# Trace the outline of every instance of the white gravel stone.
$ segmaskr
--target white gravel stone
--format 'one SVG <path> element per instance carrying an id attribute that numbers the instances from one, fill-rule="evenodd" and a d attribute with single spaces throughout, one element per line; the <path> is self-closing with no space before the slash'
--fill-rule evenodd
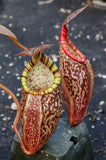
<path id="1" fill-rule="evenodd" d="M 10 108 L 13 110 L 17 110 L 17 107 L 15 103 L 14 102 L 12 103 Z"/>

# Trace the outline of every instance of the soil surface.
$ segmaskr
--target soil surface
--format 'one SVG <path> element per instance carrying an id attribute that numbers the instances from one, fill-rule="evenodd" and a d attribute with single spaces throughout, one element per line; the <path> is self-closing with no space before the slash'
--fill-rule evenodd
<path id="1" fill-rule="evenodd" d="M 105 128 L 106 120 L 106 10 L 95 8 L 93 5 L 85 11 L 75 19 L 69 23 L 69 36 L 74 45 L 89 59 L 91 63 L 95 73 L 95 83 L 92 98 L 88 109 L 87 114 L 84 120 L 86 122 L 87 126 L 91 139 L 93 147 L 94 152 L 95 160 L 106 160 L 106 126 Z M 49 49 L 44 51 L 44 53 L 52 58 L 59 67 L 59 36 L 60 38 L 61 25 L 65 18 L 73 11 L 80 8 L 85 5 L 85 1 L 77 0 L 29 0 L 25 1 L 19 0 L 0 0 L 0 23 L 14 32 L 20 42 L 24 45 L 29 48 L 37 46 L 43 44 L 54 44 L 54 46 Z M 14 44 L 11 40 L 4 36 L 0 34 L 0 83 L 4 84 L 10 89 L 11 89 L 20 102 L 21 96 L 21 82 L 20 80 L 22 72 L 30 58 L 26 56 L 21 56 L 17 57 L 16 54 L 22 51 L 19 47 Z M 0 160 L 8 160 L 10 156 L 13 139 L 15 133 L 13 129 L 13 123 L 16 113 L 16 108 L 10 96 L 0 89 Z M 68 116 L 67 115 L 63 105 L 62 117 Z"/>

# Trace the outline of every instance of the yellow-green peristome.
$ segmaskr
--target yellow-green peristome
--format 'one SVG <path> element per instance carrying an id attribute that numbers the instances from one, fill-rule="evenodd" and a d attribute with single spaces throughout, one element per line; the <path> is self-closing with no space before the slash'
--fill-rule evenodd
<path id="1" fill-rule="evenodd" d="M 59 85 L 61 81 L 61 76 L 55 63 L 49 57 L 45 55 L 41 52 L 34 56 L 32 58 L 25 68 L 22 74 L 22 76 L 21 80 L 23 89 L 30 94 L 37 95 L 44 95 L 53 92 Z"/>

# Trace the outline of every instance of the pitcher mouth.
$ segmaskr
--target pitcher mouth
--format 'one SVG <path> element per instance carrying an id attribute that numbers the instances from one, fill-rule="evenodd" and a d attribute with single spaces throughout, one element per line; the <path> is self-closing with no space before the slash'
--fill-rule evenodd
<path id="1" fill-rule="evenodd" d="M 21 80 L 23 89 L 30 94 L 37 95 L 43 95 L 48 94 L 54 91 L 59 85 L 61 81 L 61 76 L 55 63 L 48 57 L 41 52 L 37 54 L 37 58 L 36 56 L 33 56 L 32 58 L 25 68 L 22 74 Z M 27 81 L 28 75 L 28 74 L 37 63 L 38 60 L 46 66 L 52 73 L 54 77 L 54 80 L 51 86 L 50 87 L 34 90 L 28 87 Z"/>
<path id="2" fill-rule="evenodd" d="M 60 44 L 66 55 L 70 57 L 72 59 L 78 62 L 84 63 L 86 61 L 86 57 L 81 53 L 83 52 L 81 52 L 75 47 L 71 41 L 68 36 L 68 30 L 66 25 L 63 25 L 62 27 L 60 40 Z"/>

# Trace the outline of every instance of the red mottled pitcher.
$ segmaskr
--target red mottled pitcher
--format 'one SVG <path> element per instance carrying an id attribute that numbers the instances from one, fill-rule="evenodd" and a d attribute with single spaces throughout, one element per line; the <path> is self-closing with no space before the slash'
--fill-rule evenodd
<path id="1" fill-rule="evenodd" d="M 25 50 L 18 54 L 19 55 L 25 55 L 32 56 L 31 60 L 30 61 L 25 68 L 22 74 L 21 83 L 22 81 L 22 96 L 20 104 L 19 103 L 15 95 L 7 88 L 4 85 L 0 84 L 0 88 L 1 88 L 11 95 L 17 106 L 17 114 L 14 123 L 14 129 L 16 133 L 17 134 L 22 148 L 25 153 L 29 155 L 36 153 L 47 141 L 52 135 L 54 132 L 57 126 L 60 117 L 62 104 L 61 99 L 60 89 L 60 85 L 61 77 L 57 67 L 51 59 L 42 53 L 42 49 L 43 50 L 51 46 L 52 45 L 43 45 L 36 47 L 28 49 L 19 43 L 16 37 L 13 33 L 3 26 L 0 25 L 0 34 L 3 34 L 7 36 L 13 40 L 20 48 L 24 49 Z M 23 136 L 23 139 L 17 128 L 17 124 L 20 117 L 21 119 L 21 124 Z"/>
<path id="2" fill-rule="evenodd" d="M 69 39 L 68 34 L 67 24 L 84 10 L 92 4 L 90 2 L 88 5 L 82 8 L 77 10 L 68 16 L 63 23 L 61 31 L 60 40 L 60 48 L 59 52 L 60 58 L 60 70 L 62 77 L 62 88 L 64 101 L 69 118 L 70 122 L 70 124 L 75 125 L 80 123 L 83 119 L 86 113 L 92 94 L 93 87 L 94 83 L 94 73 L 90 63 L 86 58 L 72 43 Z"/>

